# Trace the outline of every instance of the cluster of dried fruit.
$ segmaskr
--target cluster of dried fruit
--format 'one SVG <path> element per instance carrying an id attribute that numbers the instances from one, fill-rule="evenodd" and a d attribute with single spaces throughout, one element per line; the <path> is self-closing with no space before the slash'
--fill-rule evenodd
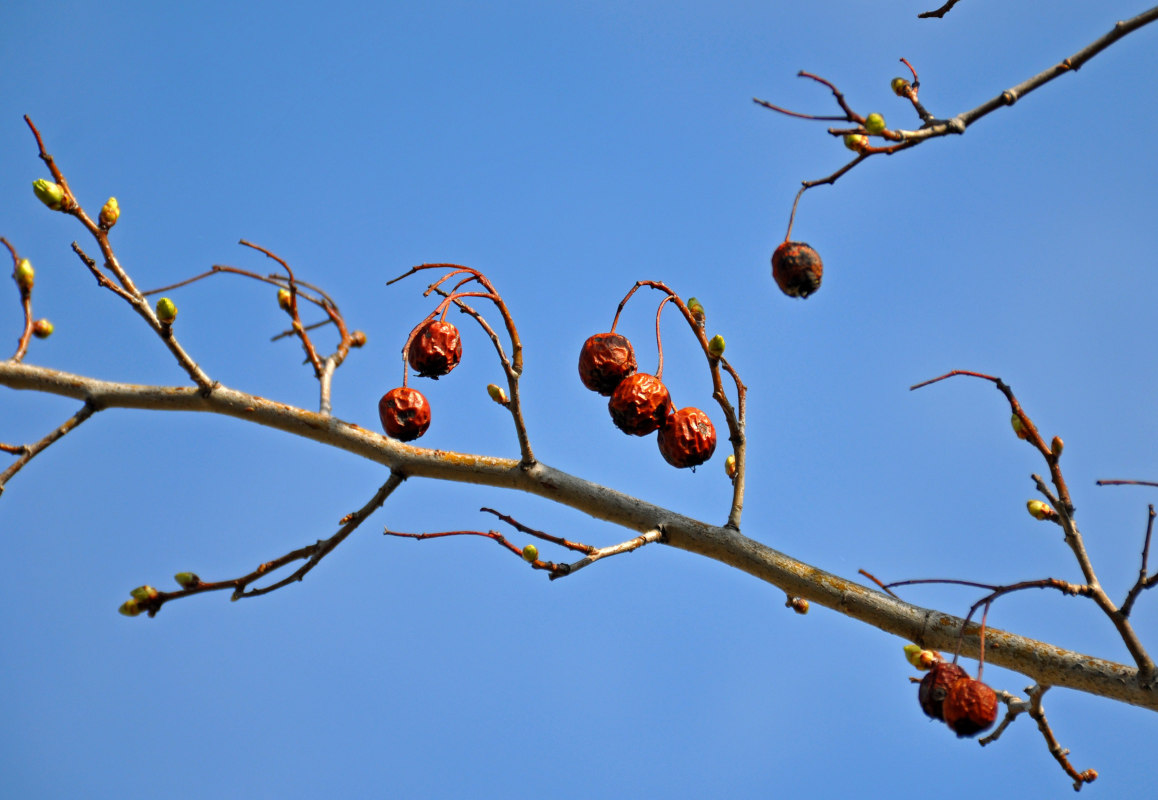
<path id="1" fill-rule="evenodd" d="M 581 350 L 578 367 L 581 380 L 587 388 L 609 398 L 608 408 L 615 425 L 629 435 L 644 436 L 658 430 L 658 443 L 661 454 L 668 463 L 678 468 L 695 467 L 709 460 L 716 447 L 716 433 L 708 415 L 699 409 L 691 407 L 674 410 L 669 392 L 658 376 L 637 372 L 637 364 L 630 340 L 619 334 L 611 332 L 597 334 L 587 339 Z"/>
<path id="2" fill-rule="evenodd" d="M 456 326 L 443 320 L 429 319 L 412 334 L 407 352 L 408 365 L 420 376 L 435 379 L 448 374 L 458 365 L 462 356 L 461 338 Z M 421 392 L 404 385 L 390 390 L 379 400 L 379 413 L 382 424 L 388 435 L 402 441 L 410 441 L 421 437 L 429 428 L 431 421 L 431 408 L 429 402 Z"/>
<path id="3" fill-rule="evenodd" d="M 979 680 L 971 678 L 963 668 L 953 663 L 938 660 L 920 682 L 918 696 L 921 708 L 928 717 L 944 721 L 959 737 L 972 737 L 992 726 L 997 717 L 998 703 L 995 691 Z"/>

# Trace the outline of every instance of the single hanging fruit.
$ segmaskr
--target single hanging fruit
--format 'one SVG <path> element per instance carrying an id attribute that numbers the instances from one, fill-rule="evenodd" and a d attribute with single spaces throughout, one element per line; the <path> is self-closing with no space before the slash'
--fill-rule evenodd
<path id="1" fill-rule="evenodd" d="M 462 346 L 459 331 L 453 324 L 439 320 L 430 320 L 415 336 L 410 345 L 408 352 L 408 362 L 418 375 L 436 379 L 447 374 L 457 366 L 462 357 Z"/>
<path id="2" fill-rule="evenodd" d="M 643 373 L 635 373 L 621 381 L 612 394 L 608 405 L 614 424 L 624 432 L 632 435 L 643 436 L 658 430 L 671 411 L 672 405 L 668 390 L 657 376 Z"/>
<path id="3" fill-rule="evenodd" d="M 581 349 L 578 368 L 581 381 L 585 387 L 604 396 L 610 396 L 622 380 L 636 372 L 637 364 L 631 342 L 625 337 L 616 333 L 599 333 L 588 338 Z"/>
<path id="4" fill-rule="evenodd" d="M 695 467 L 709 460 L 715 450 L 717 437 L 715 430 L 708 415 L 700 409 L 690 407 L 679 410 L 670 415 L 659 430 L 658 443 L 661 454 L 668 463 L 677 468 Z"/>
<path id="5" fill-rule="evenodd" d="M 772 274 L 777 284 L 783 293 L 790 297 L 806 298 L 817 290 L 821 284 L 823 265 L 818 253 L 809 245 L 801 242 L 785 241 L 776 248 L 772 256 Z"/>
<path id="6" fill-rule="evenodd" d="M 943 704 L 944 720 L 959 738 L 972 737 L 992 726 L 996 719 L 998 707 L 998 702 L 995 691 L 983 682 L 964 676 L 951 684 Z"/>
<path id="7" fill-rule="evenodd" d="M 423 394 L 409 387 L 398 387 L 384 394 L 379 402 L 379 412 L 382 425 L 388 435 L 402 441 L 410 441 L 421 437 L 429 427 L 431 420 L 431 407 Z"/>

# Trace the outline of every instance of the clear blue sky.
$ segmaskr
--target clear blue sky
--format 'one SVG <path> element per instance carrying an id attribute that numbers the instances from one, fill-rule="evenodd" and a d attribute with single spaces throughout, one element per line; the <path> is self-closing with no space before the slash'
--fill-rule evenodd
<path id="1" fill-rule="evenodd" d="M 813 113 L 832 113 L 830 95 L 794 74 L 804 68 L 837 81 L 855 108 L 910 128 L 914 117 L 887 87 L 904 55 L 921 71 L 923 101 L 940 116 L 966 110 L 1080 48 L 1143 4 L 962 2 L 944 21 L 915 19 L 931 2 L 242 3 L 151 4 L 10 1 L 0 13 L 0 229 L 37 267 L 36 309 L 58 329 L 27 361 L 126 382 L 180 383 L 183 376 L 154 337 L 110 294 L 100 292 L 68 248 L 84 231 L 34 200 L 28 184 L 45 173 L 20 115 L 31 114 L 86 207 L 119 197 L 118 253 L 140 286 L 165 285 L 221 262 L 264 271 L 270 263 L 235 244 L 243 236 L 281 253 L 304 279 L 323 285 L 370 340 L 337 374 L 335 414 L 376 429 L 376 399 L 400 380 L 398 353 L 409 327 L 429 311 L 420 280 L 385 286 L 413 263 L 455 260 L 487 271 L 507 299 L 526 342 L 527 422 L 544 462 L 711 522 L 724 521 L 729 493 L 720 456 L 695 473 L 667 468 L 650 441 L 621 436 L 574 372 L 580 343 L 608 326 L 618 300 L 636 279 L 658 279 L 702 301 L 750 390 L 747 534 L 845 577 L 864 567 L 885 578 L 949 577 L 998 582 L 1079 575 L 1056 530 L 1025 515 L 1039 461 L 1009 431 L 1007 406 L 988 384 L 959 380 L 910 394 L 908 385 L 958 367 L 1006 378 L 1043 430 L 1066 438 L 1065 469 L 1102 583 L 1119 599 L 1135 576 L 1151 490 L 1095 488 L 1097 477 L 1158 479 L 1155 350 L 1158 28 L 1139 31 L 1087 65 L 955 138 L 870 163 L 803 198 L 794 233 L 820 250 L 828 268 L 820 293 L 802 303 L 779 295 L 768 273 L 799 180 L 826 176 L 849 156 L 818 124 L 789 119 L 753 106 L 753 95 Z M 521 494 L 414 481 L 301 584 L 240 604 L 214 594 L 171 604 L 153 621 L 116 614 L 129 589 L 188 569 L 219 580 L 329 534 L 385 480 L 381 467 L 227 418 L 107 411 L 24 469 L 1 499 L 0 795 L 33 798 L 148 796 L 639 797 L 1065 796 L 1071 790 L 1027 719 L 985 750 L 922 718 L 897 639 L 820 608 L 798 618 L 778 591 L 714 562 L 655 546 L 551 584 L 483 540 L 397 541 L 379 531 L 491 527 L 478 508 L 490 504 L 535 527 L 602 546 L 626 534 Z M 176 293 L 181 339 L 217 380 L 291 404 L 313 406 L 317 387 L 293 344 L 267 342 L 284 322 L 271 293 L 224 279 Z M 1092 795 L 1118 798 L 1152 786 L 1155 714 L 1059 689 L 1047 695 L 1049 717 L 1077 767 L 1100 770 Z M 483 392 L 499 372 L 480 332 L 464 325 L 466 358 L 454 375 L 428 387 L 436 418 L 423 444 L 515 456 L 509 423 Z M 999 601 L 991 624 L 1118 661 L 1128 656 L 1108 625 L 1085 601 L 1035 593 Z M 30 441 L 75 411 L 75 402 L 0 390 L 0 441 Z M 665 375 L 679 405 L 708 405 L 710 386 L 686 336 L 669 326 Z M 652 296 L 630 306 L 623 325 L 650 366 Z M 906 599 L 963 614 L 976 594 L 941 587 L 907 591 Z M 1134 621 L 1158 648 L 1156 596 L 1142 597 Z M 10 284 L 0 295 L 0 327 L 15 339 L 19 309 Z M 995 668 L 985 672 L 993 686 L 1020 693 L 1027 680 Z"/>

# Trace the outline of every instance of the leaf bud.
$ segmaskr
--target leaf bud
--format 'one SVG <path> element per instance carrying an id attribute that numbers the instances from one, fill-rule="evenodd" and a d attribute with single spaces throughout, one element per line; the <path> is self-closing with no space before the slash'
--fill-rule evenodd
<path id="1" fill-rule="evenodd" d="M 900 77 L 895 77 L 890 84 L 892 89 L 896 95 L 901 97 L 905 97 L 910 85 L 908 81 Z"/>
<path id="2" fill-rule="evenodd" d="M 927 650 L 915 644 L 909 644 L 904 647 L 904 651 L 906 659 L 911 665 L 918 669 L 927 671 L 935 664 L 941 660 L 940 655 L 935 651 Z"/>
<path id="3" fill-rule="evenodd" d="M 724 467 L 726 474 L 729 478 L 734 478 L 737 472 L 736 459 L 734 454 L 730 454 L 725 460 Z"/>
<path id="4" fill-rule="evenodd" d="M 146 601 L 154 599 L 158 596 L 158 591 L 153 587 L 148 585 L 145 585 L 134 588 L 130 593 L 132 597 L 139 601 Z"/>
<path id="5" fill-rule="evenodd" d="M 710 355 L 715 358 L 720 358 L 723 354 L 725 350 L 725 341 L 723 336 L 718 334 L 712 337 L 708 343 L 708 350 Z"/>
<path id="6" fill-rule="evenodd" d="M 366 344 L 367 340 L 366 334 L 360 330 L 355 330 L 351 335 L 351 346 L 357 348 L 363 347 Z"/>
<path id="7" fill-rule="evenodd" d="M 33 184 L 34 193 L 50 210 L 61 210 L 65 197 L 65 191 L 60 185 L 45 179 L 37 179 Z"/>
<path id="8" fill-rule="evenodd" d="M 1058 457 L 1062 454 L 1064 447 L 1064 442 L 1060 437 L 1055 435 L 1051 442 L 1051 451 L 1054 456 Z"/>
<path id="9" fill-rule="evenodd" d="M 698 323 L 702 324 L 706 315 L 705 309 L 699 300 L 695 296 L 688 299 L 687 304 L 686 304 L 693 317 Z"/>
<path id="10" fill-rule="evenodd" d="M 1031 516 L 1038 520 L 1043 520 L 1050 519 L 1056 516 L 1056 512 L 1048 505 L 1042 501 L 1034 499 L 1027 501 L 1027 509 Z"/>
<path id="11" fill-rule="evenodd" d="M 170 324 L 174 321 L 177 314 L 177 308 L 174 302 L 168 297 L 161 297 L 156 304 L 156 316 L 161 323 Z"/>
<path id="12" fill-rule="evenodd" d="M 110 229 L 117 223 L 120 214 L 119 203 L 115 197 L 110 197 L 101 209 L 99 216 L 99 224 L 102 229 L 106 231 Z"/>
<path id="13" fill-rule="evenodd" d="M 292 312 L 292 306 L 293 306 L 291 293 L 288 289 L 282 288 L 277 291 L 277 300 L 280 307 L 287 312 Z"/>
<path id="14" fill-rule="evenodd" d="M 808 613 L 810 605 L 809 601 L 805 598 L 793 596 L 789 596 L 785 605 L 798 614 L 803 615 Z"/>
<path id="15" fill-rule="evenodd" d="M 503 388 L 493 383 L 487 385 L 487 392 L 493 401 L 501 405 L 507 405 L 508 399 Z"/>
<path id="16" fill-rule="evenodd" d="M 869 114 L 865 120 L 864 126 L 867 132 L 871 134 L 879 134 L 886 129 L 886 123 L 884 117 L 880 114 L 875 112 Z"/>
<path id="17" fill-rule="evenodd" d="M 52 335 L 54 331 L 54 326 L 52 322 L 46 318 L 42 318 L 37 320 L 33 323 L 32 330 L 33 335 L 41 339 L 45 339 Z"/>
<path id="18" fill-rule="evenodd" d="M 850 133 L 844 136 L 843 141 L 846 148 L 858 153 L 863 153 L 869 145 L 869 141 L 867 137 L 861 134 Z"/>
<path id="19" fill-rule="evenodd" d="M 189 572 L 180 572 L 174 575 L 174 579 L 182 588 L 187 589 L 200 585 L 201 579 L 195 573 Z"/>
<path id="20" fill-rule="evenodd" d="M 137 616 L 142 612 L 137 599 L 130 598 L 121 605 L 118 610 L 121 614 L 129 617 L 133 617 Z"/>
<path id="21" fill-rule="evenodd" d="M 1028 433 L 1023 423 L 1016 413 L 1011 416 L 1011 424 L 1014 431 L 1018 438 L 1024 440 L 1028 437 Z"/>
<path id="22" fill-rule="evenodd" d="M 13 276 L 18 286 L 22 290 L 31 290 L 34 284 L 35 272 L 29 260 L 25 258 L 19 260 L 15 268 Z"/>
<path id="23" fill-rule="evenodd" d="M 522 550 L 522 558 L 529 563 L 534 563 L 538 558 L 538 552 L 537 547 L 533 544 L 527 544 Z"/>

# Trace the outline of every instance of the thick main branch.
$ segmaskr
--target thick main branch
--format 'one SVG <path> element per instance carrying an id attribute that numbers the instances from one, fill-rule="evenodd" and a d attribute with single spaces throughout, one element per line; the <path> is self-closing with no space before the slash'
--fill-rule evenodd
<path id="1" fill-rule="evenodd" d="M 955 616 L 915 606 L 801 562 L 726 527 L 708 524 L 538 463 L 526 468 L 518 460 L 419 448 L 393 440 L 350 423 L 221 386 L 204 395 L 199 388 L 148 386 L 109 382 L 5 360 L 0 363 L 0 385 L 72 397 L 96 403 L 99 407 L 210 412 L 239 418 L 338 448 L 391 468 L 398 476 L 413 476 L 515 489 L 538 495 L 639 533 L 659 529 L 667 544 L 728 564 L 784 590 L 928 648 L 950 650 L 956 646 L 962 620 Z M 1136 669 L 999 630 L 986 629 L 987 661 L 1023 673 L 1042 685 L 1064 686 L 1158 711 L 1158 687 L 1141 685 Z M 975 658 L 979 650 L 978 626 L 971 625 L 963 639 L 961 653 Z"/>

